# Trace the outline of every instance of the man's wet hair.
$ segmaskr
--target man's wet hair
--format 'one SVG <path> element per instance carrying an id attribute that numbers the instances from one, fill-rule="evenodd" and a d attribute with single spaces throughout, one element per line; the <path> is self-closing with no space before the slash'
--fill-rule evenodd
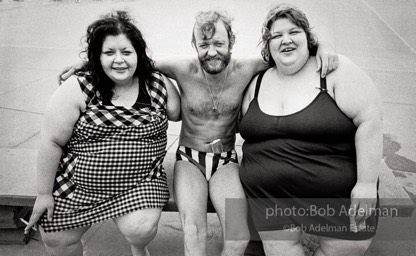
<path id="1" fill-rule="evenodd" d="M 217 22 L 221 20 L 223 22 L 228 35 L 229 43 L 229 49 L 233 49 L 232 48 L 235 42 L 235 34 L 232 30 L 232 23 L 231 25 L 233 19 L 228 13 L 217 10 L 216 11 L 210 10 L 212 11 L 202 11 L 197 13 L 195 17 L 196 19 L 193 30 L 192 35 L 192 45 L 196 48 L 195 28 L 199 33 L 203 35 L 203 40 L 209 40 L 215 35 Z"/>

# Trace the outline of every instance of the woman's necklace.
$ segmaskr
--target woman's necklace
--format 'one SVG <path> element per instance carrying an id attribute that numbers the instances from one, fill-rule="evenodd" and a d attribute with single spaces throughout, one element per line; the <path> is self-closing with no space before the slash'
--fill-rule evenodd
<path id="1" fill-rule="evenodd" d="M 212 110 L 214 113 L 218 112 L 219 100 L 223 91 L 227 77 L 228 73 L 228 69 L 227 68 L 225 75 L 225 77 L 221 86 L 221 89 L 218 95 L 217 94 L 217 99 L 215 102 L 214 97 L 214 96 L 212 92 L 211 87 L 209 83 L 206 75 L 204 70 L 202 71 L 204 75 L 206 82 L 207 83 L 210 96 L 211 100 L 213 105 Z"/>

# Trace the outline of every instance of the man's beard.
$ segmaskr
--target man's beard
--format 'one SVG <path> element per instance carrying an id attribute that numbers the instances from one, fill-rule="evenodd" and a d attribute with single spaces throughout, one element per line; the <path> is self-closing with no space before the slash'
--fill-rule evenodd
<path id="1" fill-rule="evenodd" d="M 205 57 L 199 58 L 199 61 L 202 67 L 207 73 L 212 74 L 217 74 L 221 72 L 226 68 L 229 63 L 231 59 L 231 52 L 229 52 L 225 55 L 222 55 L 218 54 L 217 56 L 213 57 Z M 212 60 L 217 61 L 220 61 L 220 64 L 215 66 L 216 67 L 211 67 L 208 62 Z"/>

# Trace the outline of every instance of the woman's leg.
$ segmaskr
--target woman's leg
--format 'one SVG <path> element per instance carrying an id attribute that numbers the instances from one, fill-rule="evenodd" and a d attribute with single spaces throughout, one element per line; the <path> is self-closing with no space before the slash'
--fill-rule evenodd
<path id="1" fill-rule="evenodd" d="M 264 249 L 266 256 L 304 256 L 305 254 L 304 250 L 300 241 L 301 231 L 295 230 L 278 230 L 274 231 L 259 231 L 259 234 L 262 240 Z"/>
<path id="2" fill-rule="evenodd" d="M 131 245 L 132 252 L 134 256 L 146 256 L 150 255 L 146 248 L 146 245 L 153 240 L 156 235 L 158 227 L 158 223 L 160 219 L 162 210 L 161 208 L 150 208 L 136 211 L 114 219 L 115 224 Z"/>
<path id="3" fill-rule="evenodd" d="M 330 256 L 334 255 L 339 256 L 357 256 L 364 255 L 371 243 L 372 239 L 364 240 L 345 240 L 320 236 L 318 236 L 320 245 L 315 252 L 314 256 Z"/>
<path id="4" fill-rule="evenodd" d="M 59 256 L 83 256 L 83 246 L 81 240 L 83 234 L 91 227 L 89 226 L 85 227 L 74 229 L 56 232 L 47 232 L 49 233 L 44 232 L 43 228 L 39 227 L 43 241 L 49 254 Z"/>

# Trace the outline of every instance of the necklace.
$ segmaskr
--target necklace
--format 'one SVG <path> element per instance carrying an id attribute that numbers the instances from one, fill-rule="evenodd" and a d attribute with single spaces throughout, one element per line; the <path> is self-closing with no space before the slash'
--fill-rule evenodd
<path id="1" fill-rule="evenodd" d="M 219 102 L 219 100 L 224 88 L 228 73 L 228 69 L 227 68 L 223 82 L 221 86 L 221 88 L 220 92 L 217 96 L 217 100 L 215 102 L 214 97 L 214 96 L 212 92 L 211 87 L 209 83 L 206 75 L 204 70 L 201 71 L 203 72 L 206 82 L 207 83 L 209 92 L 213 107 L 212 106 L 212 110 L 215 114 L 218 110 Z"/>

